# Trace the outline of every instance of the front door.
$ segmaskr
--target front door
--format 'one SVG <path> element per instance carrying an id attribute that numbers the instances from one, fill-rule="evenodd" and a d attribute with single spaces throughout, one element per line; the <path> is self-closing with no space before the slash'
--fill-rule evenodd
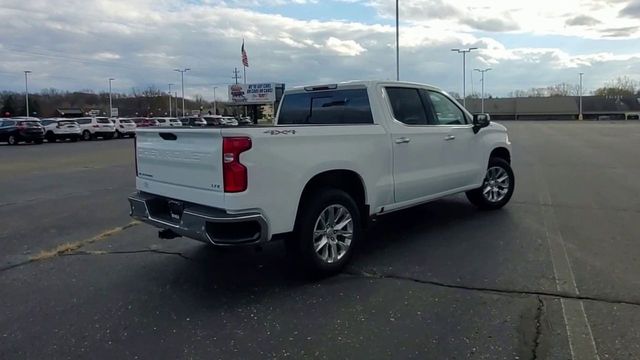
<path id="1" fill-rule="evenodd" d="M 446 189 L 446 175 L 444 171 L 446 164 L 446 158 L 442 147 L 450 128 L 430 125 L 434 118 L 419 89 L 398 85 L 385 88 L 393 118 L 390 122 L 390 128 L 393 156 L 393 171 L 395 187 L 395 204 L 424 199 L 440 193 Z"/>

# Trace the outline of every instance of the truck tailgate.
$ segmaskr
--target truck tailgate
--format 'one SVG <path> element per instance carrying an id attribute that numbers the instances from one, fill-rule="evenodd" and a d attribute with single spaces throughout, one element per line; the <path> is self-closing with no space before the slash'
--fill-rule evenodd
<path id="1" fill-rule="evenodd" d="M 220 129 L 195 129 L 157 128 L 155 129 L 138 129 L 136 137 L 137 175 L 137 188 L 142 191 L 191 202 L 222 207 L 224 201 L 222 163 L 222 139 Z"/>

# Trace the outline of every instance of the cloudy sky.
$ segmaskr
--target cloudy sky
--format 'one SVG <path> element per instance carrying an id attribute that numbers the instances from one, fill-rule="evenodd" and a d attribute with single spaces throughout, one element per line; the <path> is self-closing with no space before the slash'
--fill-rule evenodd
<path id="1" fill-rule="evenodd" d="M 212 100 L 212 86 L 220 86 L 219 97 L 223 98 L 224 86 L 230 83 L 234 67 L 241 68 L 240 45 L 245 38 L 250 65 L 247 71 L 248 82 L 285 82 L 288 86 L 315 83 L 324 83 L 355 79 L 395 79 L 395 0 L 1 0 L 0 8 L 0 90 L 24 90 L 24 70 L 32 70 L 29 87 L 37 91 L 42 88 L 106 90 L 109 76 L 115 78 L 113 89 L 124 92 L 153 85 L 165 90 L 168 83 L 179 84 L 178 74 L 171 69 L 188 67 L 193 69 L 185 75 L 186 95 L 200 94 Z M 640 79 L 640 0 L 492 0 L 400 0 L 401 34 L 401 79 L 437 85 L 447 90 L 461 92 L 462 57 L 449 49 L 460 47 L 479 47 L 468 59 L 468 69 L 492 67 L 486 78 L 487 92 L 503 97 L 511 90 L 545 86 L 561 82 L 577 83 L 579 72 L 585 72 L 585 90 L 589 91 L 618 76 Z M 467 91 L 480 90 L 479 74 L 469 71 Z"/>

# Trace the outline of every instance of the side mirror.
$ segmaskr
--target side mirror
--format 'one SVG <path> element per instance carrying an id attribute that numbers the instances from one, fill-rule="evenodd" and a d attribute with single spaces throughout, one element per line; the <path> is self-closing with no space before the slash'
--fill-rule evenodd
<path id="1" fill-rule="evenodd" d="M 473 129 L 474 133 L 478 133 L 480 129 L 489 126 L 490 122 L 490 115 L 485 113 L 486 114 L 474 114 L 473 117 Z"/>

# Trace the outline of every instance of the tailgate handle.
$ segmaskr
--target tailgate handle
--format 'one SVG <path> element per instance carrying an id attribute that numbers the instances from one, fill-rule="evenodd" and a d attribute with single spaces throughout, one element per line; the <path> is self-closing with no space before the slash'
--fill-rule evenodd
<path id="1" fill-rule="evenodd" d="M 177 140 L 177 136 L 175 134 L 171 133 L 166 133 L 163 132 L 159 133 L 160 137 L 164 139 L 165 140 Z"/>

